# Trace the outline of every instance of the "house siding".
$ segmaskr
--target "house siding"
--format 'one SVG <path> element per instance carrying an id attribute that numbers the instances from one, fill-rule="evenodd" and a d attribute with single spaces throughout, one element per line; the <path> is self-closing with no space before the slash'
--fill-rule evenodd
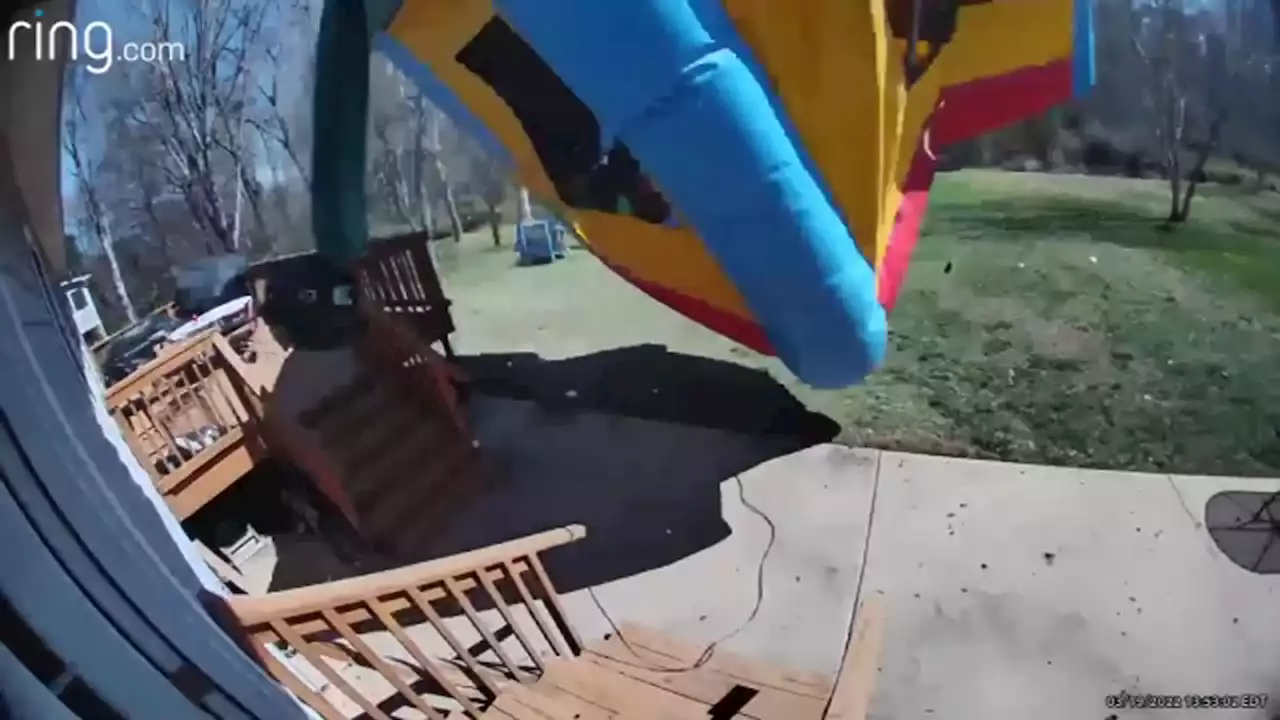
<path id="1" fill-rule="evenodd" d="M 22 213 L 0 197 L 0 338 L 0 369 L 0 412 L 4 423 L 0 461 L 4 481 L 0 501 L 7 548 L 26 548 L 20 561 L 0 562 L 0 588 L 26 620 L 94 689 L 127 717 L 150 718 L 212 717 L 282 719 L 308 714 L 239 649 L 206 612 L 204 602 L 227 591 L 204 565 L 125 444 L 102 404 L 104 389 L 65 311 L 40 269 Z M 174 689 L 171 678 L 194 668 L 202 683 L 194 692 L 200 711 Z"/>

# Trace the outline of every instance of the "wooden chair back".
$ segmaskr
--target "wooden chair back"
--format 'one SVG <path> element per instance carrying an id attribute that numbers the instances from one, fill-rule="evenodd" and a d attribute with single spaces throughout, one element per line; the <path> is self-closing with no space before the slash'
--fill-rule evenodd
<path id="1" fill-rule="evenodd" d="M 446 357 L 453 357 L 448 335 L 456 331 L 450 309 L 451 303 L 444 294 L 437 271 L 431 257 L 428 233 L 415 233 L 373 241 L 355 266 L 360 301 L 400 320 L 412 329 L 427 344 L 443 343 Z"/>

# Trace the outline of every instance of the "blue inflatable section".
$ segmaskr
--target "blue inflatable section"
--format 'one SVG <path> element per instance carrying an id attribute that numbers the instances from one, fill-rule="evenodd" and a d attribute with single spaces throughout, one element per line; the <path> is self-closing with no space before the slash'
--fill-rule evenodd
<path id="1" fill-rule="evenodd" d="M 1095 35 L 1093 11 L 1093 0 L 1075 0 L 1074 11 L 1073 89 L 1076 99 L 1084 96 L 1096 85 L 1095 42 Z"/>
<path id="2" fill-rule="evenodd" d="M 741 52 L 743 43 L 727 22 L 705 21 L 687 0 L 654 0 L 644 3 L 591 0 L 495 0 L 495 7 L 598 117 L 603 136 L 621 138 L 674 205 L 684 213 L 765 329 L 777 355 L 804 381 L 816 387 L 843 387 L 860 381 L 884 360 L 888 322 L 877 299 L 874 270 L 860 254 L 842 219 L 789 135 L 771 101 Z"/>
<path id="3" fill-rule="evenodd" d="M 841 210 L 817 165 L 802 140 L 800 134 L 780 98 L 769 90 L 770 82 L 762 64 L 758 61 L 750 47 L 736 30 L 722 0 L 692 0 L 691 4 L 699 18 L 711 35 L 723 41 L 726 47 L 747 65 L 760 88 L 764 90 L 770 102 L 770 108 L 781 123 L 790 141 L 797 151 L 807 172 L 815 179 L 829 204 L 839 212 Z M 845 223 L 846 231 L 852 236 L 854 230 Z"/>

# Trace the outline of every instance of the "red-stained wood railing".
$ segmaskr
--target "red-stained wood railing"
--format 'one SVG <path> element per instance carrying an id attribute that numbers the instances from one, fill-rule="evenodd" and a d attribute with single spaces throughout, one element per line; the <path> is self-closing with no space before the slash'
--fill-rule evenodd
<path id="1" fill-rule="evenodd" d="M 452 359 L 454 354 L 449 337 L 456 329 L 450 312 L 451 302 L 445 295 L 429 251 L 429 237 L 427 233 L 415 233 L 372 241 L 355 267 L 359 299 L 365 304 L 399 320 L 413 331 L 417 337 L 428 345 L 442 344 L 445 357 Z"/>

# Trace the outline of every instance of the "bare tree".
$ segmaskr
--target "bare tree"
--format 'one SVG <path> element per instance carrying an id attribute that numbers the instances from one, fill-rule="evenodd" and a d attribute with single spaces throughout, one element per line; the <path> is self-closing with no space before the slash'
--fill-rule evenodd
<path id="1" fill-rule="evenodd" d="M 442 140 L 444 136 L 443 132 L 447 124 L 453 129 L 444 113 L 430 103 L 419 92 L 416 103 L 422 115 L 422 124 L 418 127 L 424 131 L 426 139 L 426 151 L 430 157 L 435 176 L 434 179 L 441 190 L 450 225 L 451 234 L 456 244 L 461 242 L 463 228 L 457 205 L 454 184 L 445 159 L 447 150 Z M 457 137 L 451 137 L 454 146 L 457 146 Z"/>
<path id="2" fill-rule="evenodd" d="M 1204 181 L 1206 164 L 1219 144 L 1226 112 L 1216 80 L 1225 79 L 1225 73 L 1218 69 L 1223 56 L 1222 38 L 1197 22 L 1199 16 L 1189 13 L 1182 0 L 1156 0 L 1151 4 L 1132 9 L 1131 40 L 1133 49 L 1146 68 L 1145 101 L 1150 117 L 1155 147 L 1164 165 L 1170 192 L 1170 209 L 1165 222 L 1170 226 L 1184 222 L 1190 217 L 1191 205 L 1200 182 Z"/>
<path id="3" fill-rule="evenodd" d="M 415 190 L 414 196 L 420 208 L 422 226 L 427 229 L 429 237 L 433 237 L 435 229 L 434 206 L 434 195 L 427 171 L 427 142 L 428 124 L 430 120 L 429 109 L 425 99 L 419 92 L 411 102 L 408 98 L 407 78 L 400 74 L 401 98 L 412 107 L 411 135 L 413 139 L 410 158 L 412 170 L 412 180 Z"/>
<path id="4" fill-rule="evenodd" d="M 411 190 L 411 175 L 405 171 L 404 162 L 406 154 L 396 141 L 393 132 L 394 119 L 385 114 L 375 113 L 371 120 L 372 133 L 376 143 L 374 152 L 371 156 L 372 190 L 376 201 L 391 211 L 395 220 L 417 232 L 425 229 L 430 230 L 432 224 L 429 206 L 415 212 L 414 208 L 420 203 L 419 194 Z"/>
<path id="5" fill-rule="evenodd" d="M 299 151 L 300 145 L 296 138 L 287 112 L 282 109 L 278 75 L 273 74 L 265 84 L 258 84 L 257 91 L 266 104 L 268 111 L 265 118 L 261 119 L 247 117 L 246 121 L 256 129 L 265 140 L 275 144 L 289 160 L 294 171 L 305 184 L 310 182 L 310 172 Z M 273 64 L 279 62 L 278 51 L 270 49 L 269 58 Z"/>
<path id="6" fill-rule="evenodd" d="M 265 225 L 251 144 L 243 129 L 257 95 L 251 71 L 254 64 L 267 60 L 262 46 L 264 26 L 276 3 L 240 0 L 143 0 L 142 12 L 150 20 L 156 42 L 181 43 L 186 50 L 183 61 L 152 65 L 147 87 L 128 117 L 131 124 L 150 128 L 166 152 L 162 168 L 169 189 L 183 197 L 197 225 L 208 234 L 210 249 L 218 253 L 240 250 L 240 221 L 227 196 L 233 192 L 247 204 L 259 230 Z"/>
<path id="7" fill-rule="evenodd" d="M 458 174 L 466 172 L 470 165 L 466 139 L 457 128 L 408 78 L 384 58 L 376 58 L 371 65 L 369 140 L 373 150 L 370 154 L 369 185 L 375 206 L 385 210 L 394 222 L 419 230 L 435 231 L 435 208 L 442 203 L 454 242 L 461 242 L 463 223 L 458 207 Z"/>
<path id="8" fill-rule="evenodd" d="M 369 188 L 375 211 L 397 225 L 431 233 L 435 230 L 432 178 L 433 172 L 428 172 L 428 154 L 430 107 L 411 87 L 410 81 L 388 60 L 378 57 L 370 66 L 370 144 Z"/>
<path id="9" fill-rule="evenodd" d="M 306 146 L 309 141 L 310 104 L 298 101 L 314 90 L 314 47 L 315 15 L 308 0 L 274 0 L 287 3 L 279 8 L 278 31 L 264 43 L 263 54 L 268 72 L 260 73 L 255 90 L 265 106 L 260 118 L 249 114 L 245 120 L 258 131 L 264 142 L 275 146 L 287 159 L 292 170 L 305 185 L 310 183 L 310 169 L 304 159 Z M 294 89 L 293 98 L 287 93 L 289 87 Z"/>
<path id="10" fill-rule="evenodd" d="M 101 195 L 99 186 L 105 179 L 99 176 L 100 163 L 90 159 L 84 147 L 84 125 L 88 121 L 81 84 L 75 82 L 74 74 L 70 94 L 71 102 L 64 119 L 64 151 L 71 164 L 75 180 L 78 205 L 83 214 L 82 222 L 101 248 L 108 262 L 111 278 L 111 283 L 118 300 L 130 323 L 136 322 L 138 317 L 116 253 L 110 213 Z"/>
<path id="11" fill-rule="evenodd" d="M 84 263 L 98 279 L 107 306 L 133 318 L 152 301 L 163 302 L 172 290 L 170 267 L 209 254 L 238 250 L 259 255 L 284 247 L 306 248 L 310 233 L 299 233 L 298 209 L 310 207 L 305 188 L 309 169 L 299 148 L 310 141 L 310 109 L 300 110 L 310 90 L 312 27 L 309 0 L 131 0 L 127 7 L 150 32 L 148 39 L 183 48 L 182 56 L 164 63 L 122 63 L 108 76 L 97 77 L 64 103 L 65 141 L 64 155 L 75 182 L 81 241 L 89 254 Z"/>
<path id="12" fill-rule="evenodd" d="M 501 162 L 491 156 L 473 142 L 468 148 L 470 156 L 470 186 L 484 205 L 494 247 L 501 246 L 501 208 L 506 202 L 511 190 L 511 184 L 509 174 Z"/>
<path id="13" fill-rule="evenodd" d="M 1269 187 L 1268 174 L 1280 170 L 1280 45 L 1275 34 L 1280 28 L 1271 14 L 1280 11 L 1280 1 L 1268 7 L 1263 3 L 1241 2 L 1237 0 L 1223 5 L 1226 53 L 1224 85 L 1228 88 L 1225 100 L 1229 108 L 1228 119 L 1224 126 L 1221 153 L 1233 159 L 1240 167 L 1254 171 L 1255 190 Z"/>

